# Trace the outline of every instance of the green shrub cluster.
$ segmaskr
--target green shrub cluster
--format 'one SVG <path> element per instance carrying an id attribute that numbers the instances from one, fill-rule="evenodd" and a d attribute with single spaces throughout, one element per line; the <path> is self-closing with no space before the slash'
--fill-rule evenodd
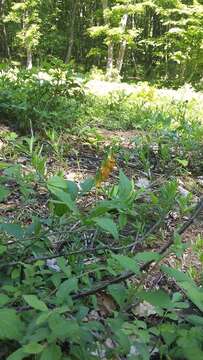
<path id="1" fill-rule="evenodd" d="M 83 92 L 80 85 L 76 80 L 71 72 L 60 69 L 50 69 L 47 71 L 38 71 L 36 70 L 31 72 L 20 70 L 17 68 L 3 70 L 0 74 L 0 113 L 1 121 L 5 121 L 10 125 L 22 131 L 26 131 L 31 127 L 40 130 L 44 127 L 62 127 L 69 128 L 74 124 L 80 115 L 81 100 L 83 96 Z"/>

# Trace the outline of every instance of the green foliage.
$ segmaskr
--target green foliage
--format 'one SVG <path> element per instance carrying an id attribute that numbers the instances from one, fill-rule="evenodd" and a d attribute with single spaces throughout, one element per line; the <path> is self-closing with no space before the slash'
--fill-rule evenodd
<path id="1" fill-rule="evenodd" d="M 1 93 L 0 98 L 1 120 L 6 121 L 14 127 L 24 131 L 29 129 L 31 125 L 35 129 L 42 129 L 42 127 L 52 127 L 57 118 L 58 126 L 67 128 L 75 124 L 80 114 L 81 101 L 83 96 L 82 90 L 78 82 L 73 76 L 71 72 L 60 69 L 49 69 L 49 72 L 37 72 L 29 73 L 15 68 L 1 73 L 0 80 L 0 85 Z"/>
<path id="2" fill-rule="evenodd" d="M 48 177 L 43 173 L 39 179 L 37 171 L 33 174 L 33 181 L 42 185 L 51 204 L 47 215 L 38 219 L 33 217 L 32 223 L 28 225 L 10 222 L 1 219 L 0 230 L 1 235 L 0 254 L 0 264 L 2 276 L 2 284 L 0 298 L 0 335 L 5 356 L 10 360 L 23 359 L 28 357 L 38 359 L 100 359 L 101 350 L 107 360 L 117 356 L 133 359 L 150 359 L 152 348 L 159 357 L 167 356 L 176 359 L 184 358 L 190 360 L 194 351 L 198 360 L 202 358 L 202 339 L 203 322 L 202 291 L 188 275 L 176 269 L 162 265 L 160 270 L 168 276 L 174 278 L 182 291 L 171 293 L 164 290 L 146 290 L 143 286 L 142 266 L 153 261 L 158 265 L 162 257 L 156 252 L 141 252 L 134 255 L 127 251 L 131 239 L 125 237 L 123 231 L 126 226 L 132 226 L 136 220 L 147 232 L 149 220 L 149 213 L 153 213 L 155 222 L 173 209 L 176 202 L 181 201 L 181 197 L 177 193 L 177 184 L 172 181 L 159 188 L 155 195 L 148 191 L 153 203 L 143 205 L 141 201 L 142 191 L 120 170 L 118 184 L 114 185 L 106 199 L 96 201 L 86 210 L 82 210 L 79 206 L 81 199 L 85 199 L 89 191 L 94 191 L 95 181 L 91 178 L 80 184 L 67 180 L 58 175 Z M 0 186 L 4 187 L 6 183 L 11 177 L 22 185 L 27 179 L 23 177 L 21 168 L 7 165 L 2 163 L 3 173 Z M 107 281 L 103 294 L 107 299 L 108 312 L 102 319 L 100 316 L 99 292 L 97 297 L 97 286 L 103 280 Z M 94 232 L 94 256 L 87 261 L 86 252 L 91 252 L 91 248 L 84 247 L 82 235 L 90 229 Z M 57 235 L 65 233 L 66 244 L 60 255 L 54 253 L 53 240 L 57 243 Z M 108 283 L 108 279 L 124 276 L 131 272 L 137 283 L 117 281 Z M 156 316 L 157 322 L 155 326 L 149 316 L 139 313 L 138 304 L 147 305 L 147 310 Z M 198 311 L 185 316 L 183 311 L 190 306 L 198 307 Z M 37 194 L 31 193 L 33 200 Z M 121 221 L 121 216 L 125 216 L 125 221 Z M 34 143 L 31 137 L 29 144 Z M 29 146 L 29 151 L 35 147 Z M 116 244 L 118 250 L 113 250 Z M 122 252 L 118 253 L 121 245 Z M 89 290 L 93 291 L 87 296 Z"/>

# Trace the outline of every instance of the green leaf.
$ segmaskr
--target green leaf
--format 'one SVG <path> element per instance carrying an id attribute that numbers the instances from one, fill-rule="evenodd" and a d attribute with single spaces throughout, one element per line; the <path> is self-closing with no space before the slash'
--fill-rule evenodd
<path id="1" fill-rule="evenodd" d="M 176 281 L 180 282 L 184 282 L 184 281 L 188 282 L 192 281 L 193 283 L 194 284 L 195 284 L 189 276 L 185 273 L 179 270 L 175 269 L 172 268 L 165 265 L 162 265 L 161 268 L 161 270 L 171 277 L 173 277 Z"/>
<path id="2" fill-rule="evenodd" d="M 126 214 L 122 213 L 119 215 L 119 226 L 121 230 L 126 226 L 127 222 L 127 218 Z"/>
<path id="3" fill-rule="evenodd" d="M 78 279 L 74 277 L 71 278 L 65 281 L 60 285 L 58 290 L 56 294 L 57 298 L 58 299 L 60 304 L 67 303 L 69 295 L 73 292 L 75 292 L 78 288 Z"/>
<path id="4" fill-rule="evenodd" d="M 50 344 L 44 349 L 41 355 L 40 360 L 60 360 L 62 357 L 62 355 L 60 347 L 55 344 Z"/>
<path id="5" fill-rule="evenodd" d="M 73 342 L 79 341 L 80 337 L 80 328 L 76 320 L 75 319 L 67 320 L 63 317 L 56 313 L 52 313 L 54 314 L 50 317 L 48 322 L 50 330 L 51 330 L 54 337 L 59 339 L 66 340 L 64 339 L 75 341 Z"/>
<path id="6" fill-rule="evenodd" d="M 95 219 L 94 218 L 95 223 L 102 229 L 108 232 L 117 240 L 119 237 L 119 235 L 116 224 L 113 220 L 107 217 L 100 217 Z"/>
<path id="7" fill-rule="evenodd" d="M 119 330 L 115 332 L 116 339 L 118 342 L 120 349 L 121 353 L 124 354 L 128 354 L 130 350 L 130 342 L 128 336 L 121 330 Z"/>
<path id="8" fill-rule="evenodd" d="M 49 179 L 48 178 L 47 185 L 50 191 L 52 191 L 51 187 L 54 187 L 59 188 L 65 190 L 67 189 L 67 183 L 65 179 L 59 176 L 54 176 Z"/>
<path id="9" fill-rule="evenodd" d="M 151 305 L 162 308 L 169 309 L 174 307 L 174 303 L 172 301 L 170 297 L 167 293 L 162 290 L 157 290 L 153 291 L 142 291 L 137 294 L 138 297 L 142 300 L 144 300 L 151 304 Z"/>
<path id="10" fill-rule="evenodd" d="M 95 179 L 93 177 L 89 177 L 91 178 L 88 178 L 83 182 L 79 184 L 80 189 L 81 189 L 80 191 L 80 195 L 83 195 L 89 192 L 94 187 L 95 183 Z"/>
<path id="11" fill-rule="evenodd" d="M 71 196 L 72 200 L 74 200 L 77 198 L 78 192 L 78 187 L 76 183 L 72 181 L 66 180 L 58 176 L 55 176 L 51 178 L 47 181 L 48 188 L 54 195 L 58 188 L 58 190 L 62 190 L 67 193 Z"/>
<path id="12" fill-rule="evenodd" d="M 203 315 L 202 317 L 197 315 L 189 315 L 185 317 L 185 320 L 193 324 L 194 325 L 199 326 L 203 326 Z"/>
<path id="13" fill-rule="evenodd" d="M 140 253 L 139 253 L 135 255 L 135 259 L 139 262 L 143 262 L 145 263 L 153 261 L 158 261 L 160 259 L 160 255 L 158 253 L 152 252 L 142 252 Z"/>
<path id="14" fill-rule="evenodd" d="M 23 330 L 24 330 L 24 326 L 20 319 L 17 315 L 15 311 L 13 309 L 3 308 L 5 309 L 0 309 L 0 339 L 6 339 L 17 340 L 21 339 Z"/>
<path id="15" fill-rule="evenodd" d="M 42 352 L 44 348 L 44 346 L 40 345 L 42 344 L 32 342 L 28 344 L 24 346 L 23 345 L 23 350 L 25 353 L 32 354 L 38 354 Z"/>
<path id="16" fill-rule="evenodd" d="M 68 207 L 68 209 L 74 212 L 78 212 L 75 202 L 74 202 L 69 194 L 62 190 L 56 188 L 52 192 L 57 198 L 58 200 L 59 198 L 60 202 Z"/>
<path id="17" fill-rule="evenodd" d="M 10 166 L 9 164 L 4 162 L 0 162 L 0 170 L 7 168 Z"/>
<path id="18" fill-rule="evenodd" d="M 8 296 L 4 294 L 0 294 L 0 306 L 3 306 L 9 302 L 10 300 Z"/>
<path id="19" fill-rule="evenodd" d="M 187 167 L 189 162 L 187 161 L 189 160 L 176 158 L 177 162 L 184 167 Z"/>
<path id="20" fill-rule="evenodd" d="M 179 283 L 179 285 L 184 291 L 189 299 L 198 307 L 201 312 L 203 312 L 203 292 L 195 285 L 191 283 L 187 282 L 183 282 Z"/>
<path id="21" fill-rule="evenodd" d="M 162 336 L 166 344 L 169 346 L 174 342 L 177 336 L 176 329 L 176 325 L 167 323 L 163 324 L 161 324 L 159 328 Z"/>
<path id="22" fill-rule="evenodd" d="M 10 355 L 7 359 L 8 360 L 21 360 L 27 357 L 27 354 L 24 353 L 23 348 L 21 348 L 17 350 Z"/>
<path id="23" fill-rule="evenodd" d="M 10 194 L 9 190 L 4 187 L 0 187 L 0 202 L 1 202 L 7 199 L 8 195 Z"/>
<path id="24" fill-rule="evenodd" d="M 52 312 L 44 312 L 37 318 L 36 323 L 37 325 L 41 325 L 43 323 L 47 321 Z"/>
<path id="25" fill-rule="evenodd" d="M 0 245 L 0 255 L 2 255 L 7 251 L 7 247 L 3 245 Z"/>
<path id="26" fill-rule="evenodd" d="M 125 286 L 120 284 L 114 284 L 109 286 L 108 287 L 108 291 L 110 294 L 118 304 L 121 308 L 123 306 L 127 297 L 127 291 Z"/>
<path id="27" fill-rule="evenodd" d="M 44 311 L 48 311 L 48 309 L 46 305 L 43 301 L 39 300 L 36 295 L 23 295 L 23 297 L 27 304 L 33 308 L 37 310 Z"/>
<path id="28" fill-rule="evenodd" d="M 134 189 L 133 181 L 130 181 L 126 175 L 124 174 L 122 170 L 121 170 L 119 174 L 119 187 L 118 185 L 119 198 L 124 200 L 125 201 L 131 197 L 133 193 Z"/>
<path id="29" fill-rule="evenodd" d="M 24 230 L 20 225 L 11 223 L 10 224 L 8 223 L 2 223 L 4 224 L 0 224 L 0 231 L 4 231 L 5 232 L 9 235 L 13 236 L 19 239 L 22 239 L 24 235 Z"/>
<path id="30" fill-rule="evenodd" d="M 176 269 L 172 269 L 164 265 L 161 268 L 162 272 L 163 271 L 167 274 L 175 279 L 180 287 L 191 301 L 203 312 L 203 293 L 201 289 L 197 287 L 194 281 L 186 274 Z"/>
<path id="31" fill-rule="evenodd" d="M 136 274 L 140 274 L 140 269 L 136 259 L 135 258 L 131 258 L 123 255 L 112 255 L 112 256 L 125 270 L 129 270 L 135 273 Z"/>

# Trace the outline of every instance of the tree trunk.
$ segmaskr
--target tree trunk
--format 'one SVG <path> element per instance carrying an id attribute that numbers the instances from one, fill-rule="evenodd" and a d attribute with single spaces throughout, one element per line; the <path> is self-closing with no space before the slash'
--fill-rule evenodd
<path id="1" fill-rule="evenodd" d="M 110 42 L 108 46 L 108 57 L 106 71 L 108 76 L 110 77 L 112 76 L 113 66 L 113 54 L 114 46 L 113 42 Z"/>
<path id="2" fill-rule="evenodd" d="M 2 32 L 4 44 L 4 49 L 6 56 L 6 57 L 10 59 L 11 57 L 10 48 L 8 44 L 8 39 L 6 27 L 4 22 L 2 22 Z M 0 16 L 2 20 L 4 16 L 4 8 L 5 0 L 0 0 Z"/>
<path id="3" fill-rule="evenodd" d="M 28 70 L 32 69 L 32 52 L 30 48 L 27 48 L 27 62 L 26 67 Z"/>
<path id="4" fill-rule="evenodd" d="M 119 74 L 121 74 L 120 73 L 122 69 L 124 58 L 126 48 L 127 44 L 127 42 L 125 39 L 121 42 L 117 59 L 116 68 Z M 121 20 L 120 25 L 120 26 L 122 33 L 124 33 L 126 29 L 128 18 L 128 14 L 124 14 Z"/>
<path id="5" fill-rule="evenodd" d="M 110 77 L 112 76 L 113 67 L 114 57 L 114 45 L 112 41 L 110 41 L 108 45 L 108 55 L 106 68 L 106 72 L 109 78 Z M 104 15 L 104 11 L 108 9 L 108 0 L 102 0 L 103 14 Z M 108 25 L 108 21 L 107 20 L 104 16 L 104 21 L 105 25 Z"/>
<path id="6" fill-rule="evenodd" d="M 75 0 L 74 3 L 73 10 L 71 16 L 70 34 L 70 37 L 67 52 L 65 57 L 65 61 L 66 65 L 70 60 L 72 55 L 72 50 L 74 42 L 74 31 L 76 15 L 77 4 L 77 0 Z"/>
<path id="7" fill-rule="evenodd" d="M 120 74 L 122 69 L 124 58 L 127 42 L 126 40 L 123 40 L 120 46 L 119 52 L 116 65 L 116 68 L 118 72 L 118 74 Z"/>

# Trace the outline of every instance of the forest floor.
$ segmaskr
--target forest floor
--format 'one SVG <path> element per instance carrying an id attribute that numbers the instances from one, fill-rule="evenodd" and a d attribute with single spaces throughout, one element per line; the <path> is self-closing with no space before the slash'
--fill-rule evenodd
<path id="1" fill-rule="evenodd" d="M 90 177 L 95 177 L 106 154 L 106 149 L 116 144 L 119 148 L 114 169 L 106 182 L 107 186 L 118 182 L 119 170 L 121 167 L 126 175 L 134 181 L 136 188 L 148 191 L 156 192 L 159 187 L 168 181 L 171 175 L 167 168 L 162 169 L 156 156 L 156 151 L 152 148 L 151 161 L 153 170 L 148 171 L 144 171 L 136 154 L 135 139 L 146 134 L 142 131 L 133 130 L 129 131 L 98 129 L 93 132 L 87 133 L 82 139 L 74 135 L 63 135 L 60 139 L 60 147 L 69 142 L 68 150 L 62 157 L 58 154 L 48 151 L 46 154 L 46 163 L 48 176 L 52 175 L 59 172 L 63 173 L 65 179 L 78 183 Z M 7 201 L 0 204 L 0 218 L 10 221 L 22 221 L 25 225 L 32 222 L 32 215 L 37 216 L 46 217 L 49 211 L 48 206 L 47 193 L 37 184 L 32 184 L 37 192 L 35 199 L 30 202 L 23 201 L 18 186 L 15 181 L 9 181 L 7 185 L 11 193 Z M 197 239 L 203 238 L 203 214 L 201 214 L 189 228 L 184 233 L 182 237 L 182 242 L 190 244 L 182 255 L 178 260 L 176 256 L 172 255 L 166 260 L 172 266 L 178 263 L 179 269 L 191 271 L 198 281 L 203 268 L 202 262 L 199 258 L 199 252 L 194 250 Z M 6 162 L 10 165 L 19 164 L 22 168 L 25 175 L 32 173 L 33 169 L 30 163 L 30 155 L 25 148 L 17 146 L 12 142 L 5 140 L 5 134 L 12 134 L 12 130 L 2 125 L 0 127 L 0 151 L 1 149 L 0 161 Z M 184 197 L 191 195 L 192 203 L 196 203 L 203 194 L 203 176 L 197 176 L 189 171 L 183 171 L 183 174 L 174 175 L 179 185 L 178 188 L 180 194 Z M 182 217 L 176 211 L 170 212 L 165 221 L 165 231 L 162 236 L 158 235 L 145 243 L 137 245 L 139 250 L 150 250 L 155 249 L 158 251 L 163 244 L 163 239 L 167 239 L 172 230 L 188 219 L 190 213 Z M 84 201 L 81 205 L 82 208 L 95 202 L 95 192 L 93 191 Z M 150 286 L 154 287 L 154 282 L 158 281 L 159 275 L 156 273 L 151 275 Z M 3 175 L 3 169 L 0 168 L 0 175 Z M 21 138 L 16 141 L 22 145 Z"/>

